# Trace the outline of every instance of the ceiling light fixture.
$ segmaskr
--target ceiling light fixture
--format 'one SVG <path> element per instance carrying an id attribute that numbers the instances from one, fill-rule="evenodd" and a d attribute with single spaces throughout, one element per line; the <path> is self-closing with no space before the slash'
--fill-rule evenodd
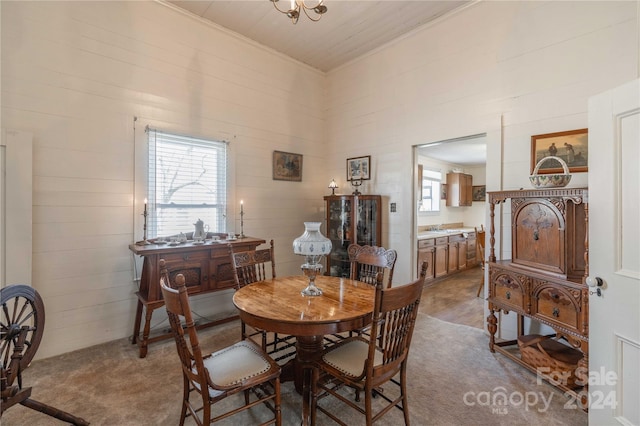
<path id="1" fill-rule="evenodd" d="M 324 13 L 327 11 L 327 7 L 323 4 L 324 0 L 316 0 L 317 2 L 314 6 L 310 6 L 305 3 L 305 0 L 290 0 L 290 8 L 287 10 L 280 9 L 277 4 L 279 0 L 270 0 L 278 11 L 286 15 L 291 19 L 293 24 L 296 24 L 300 16 L 301 9 L 309 19 L 313 21 L 319 21 Z M 316 15 L 310 15 L 309 11 L 313 11 Z"/>

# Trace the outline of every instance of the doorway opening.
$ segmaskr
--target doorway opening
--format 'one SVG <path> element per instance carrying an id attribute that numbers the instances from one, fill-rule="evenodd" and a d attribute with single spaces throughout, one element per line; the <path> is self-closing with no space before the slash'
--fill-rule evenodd
<path id="1" fill-rule="evenodd" d="M 476 230 L 484 226 L 485 216 L 485 196 L 487 148 L 486 133 L 418 145 L 414 147 L 415 166 L 418 171 L 414 185 L 416 204 L 414 212 L 417 258 L 417 269 L 424 259 L 432 265 L 428 270 L 425 302 L 421 307 L 421 311 L 444 321 L 484 328 L 484 298 L 483 277 L 477 245 Z"/>

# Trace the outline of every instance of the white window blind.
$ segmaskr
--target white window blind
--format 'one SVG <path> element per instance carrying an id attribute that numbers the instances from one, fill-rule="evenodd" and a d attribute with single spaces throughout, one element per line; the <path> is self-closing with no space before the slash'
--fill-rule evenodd
<path id="1" fill-rule="evenodd" d="M 226 232 L 225 220 L 227 201 L 227 142 L 207 140 L 162 132 L 158 130 L 147 128 L 149 151 L 148 202 L 148 232 L 149 238 L 192 232 L 196 221 L 200 218 L 209 228 L 209 232 Z"/>

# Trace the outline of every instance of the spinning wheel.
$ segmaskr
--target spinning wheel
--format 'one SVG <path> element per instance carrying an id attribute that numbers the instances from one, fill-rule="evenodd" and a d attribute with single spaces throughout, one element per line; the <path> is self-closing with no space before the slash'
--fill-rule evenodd
<path id="1" fill-rule="evenodd" d="M 35 355 L 43 335 L 45 316 L 43 300 L 34 288 L 24 285 L 11 285 L 0 290 L 0 394 L 1 398 L 0 417 L 5 410 L 18 403 L 75 425 L 88 425 L 89 423 L 68 413 L 29 398 L 31 394 L 31 387 L 22 388 L 22 373 L 28 366 Z M 17 384 L 14 383 L 17 378 Z"/>
<path id="2" fill-rule="evenodd" d="M 44 304 L 38 293 L 31 287 L 23 285 L 15 285 L 4 288 L 1 293 L 0 332 L 0 360 L 2 367 L 7 366 L 7 377 L 12 377 L 7 384 L 11 385 L 16 377 L 20 380 L 20 374 L 29 364 L 33 358 L 39 346 L 44 331 Z M 18 361 L 16 366 L 10 365 L 10 361 L 17 357 Z"/>

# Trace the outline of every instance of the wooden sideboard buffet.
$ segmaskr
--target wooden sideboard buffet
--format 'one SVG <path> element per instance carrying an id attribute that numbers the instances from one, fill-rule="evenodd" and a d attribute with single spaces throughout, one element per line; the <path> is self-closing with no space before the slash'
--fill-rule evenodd
<path id="1" fill-rule="evenodd" d="M 177 274 L 184 274 L 189 295 L 208 293 L 233 288 L 235 284 L 229 253 L 229 243 L 235 252 L 252 250 L 261 244 L 265 243 L 265 240 L 249 237 L 230 241 L 225 240 L 199 245 L 189 242 L 175 246 L 150 244 L 146 245 L 131 244 L 129 248 L 133 253 L 144 257 L 139 289 L 136 293 L 138 300 L 133 332 L 132 337 L 132 344 L 138 343 L 140 357 L 145 358 L 150 343 L 172 337 L 166 333 L 150 337 L 150 325 L 153 311 L 164 306 L 159 285 L 159 260 L 164 259 L 172 282 Z M 221 324 L 239 318 L 234 316 L 202 324 L 199 328 Z M 145 322 L 141 336 L 140 331 L 143 307 L 145 308 Z"/>
<path id="2" fill-rule="evenodd" d="M 524 318 L 526 317 L 546 325 L 555 331 L 555 338 L 561 338 L 584 355 L 577 364 L 584 374 L 588 371 L 588 320 L 588 291 L 585 282 L 588 272 L 588 190 L 583 188 L 487 192 L 490 205 L 490 249 L 488 265 L 489 273 L 489 315 L 487 319 L 490 336 L 489 348 L 493 352 L 498 351 L 570 394 L 583 398 L 587 393 L 567 386 L 563 381 L 542 373 L 522 359 L 512 350 L 517 340 L 497 341 L 498 320 L 496 313 L 513 311 L 518 315 L 517 330 L 518 337 L 524 335 Z M 497 261 L 495 253 L 495 206 L 508 200 L 511 200 L 511 225 L 512 259 Z"/>

